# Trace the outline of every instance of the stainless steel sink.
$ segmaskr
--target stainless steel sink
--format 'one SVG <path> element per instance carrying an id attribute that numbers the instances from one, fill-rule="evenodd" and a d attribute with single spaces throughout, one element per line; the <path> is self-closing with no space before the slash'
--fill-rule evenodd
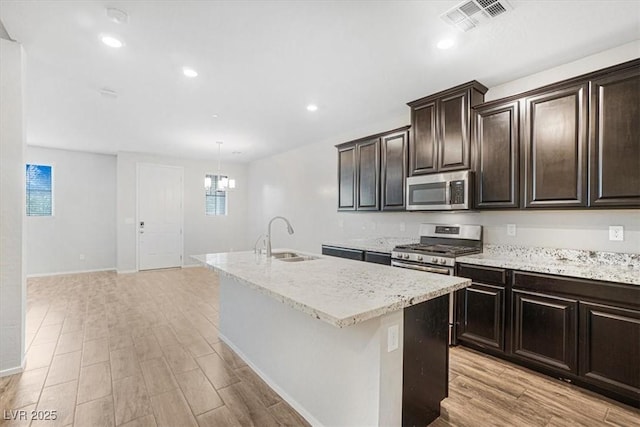
<path id="1" fill-rule="evenodd" d="M 311 260 L 318 259 L 318 257 L 302 255 L 292 252 L 278 252 L 276 253 L 272 253 L 272 257 L 281 261 L 290 262 L 298 262 Z"/>
<path id="2" fill-rule="evenodd" d="M 299 257 L 295 257 L 283 258 L 279 259 L 280 261 L 291 262 L 296 262 L 312 260 L 318 259 L 318 257 L 308 256 L 297 256 Z"/>
<path id="3" fill-rule="evenodd" d="M 296 253 L 292 252 L 274 252 L 273 254 L 272 252 L 272 257 L 278 259 L 286 259 L 291 258 L 300 257 L 300 255 Z"/>

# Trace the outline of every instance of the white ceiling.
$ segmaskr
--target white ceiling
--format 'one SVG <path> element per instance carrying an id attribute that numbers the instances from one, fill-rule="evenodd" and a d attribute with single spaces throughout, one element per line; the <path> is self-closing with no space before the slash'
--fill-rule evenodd
<path id="1" fill-rule="evenodd" d="M 509 1 L 515 9 L 466 34 L 446 25 L 438 16 L 460 2 L 454 1 L 10 1 L 0 1 L 0 17 L 11 37 L 23 44 L 27 57 L 27 142 L 34 145 L 99 152 L 138 151 L 185 157 L 216 158 L 216 141 L 223 140 L 223 159 L 249 161 L 306 144 L 322 141 L 343 142 L 337 138 L 359 129 L 376 129 L 376 124 L 407 115 L 407 101 L 474 79 L 490 87 L 620 45 L 640 38 L 640 1 Z M 128 24 L 116 24 L 107 18 L 105 6 L 117 7 L 129 13 Z M 127 44 L 118 50 L 104 46 L 98 38 L 103 32 L 118 35 Z M 444 52 L 434 46 L 446 35 L 456 36 L 457 46 Z M 200 73 L 196 79 L 184 78 L 181 67 L 189 65 Z M 117 91 L 118 99 L 102 97 L 98 90 L 105 87 Z M 314 114 L 305 109 L 310 102 L 320 107 Z"/>

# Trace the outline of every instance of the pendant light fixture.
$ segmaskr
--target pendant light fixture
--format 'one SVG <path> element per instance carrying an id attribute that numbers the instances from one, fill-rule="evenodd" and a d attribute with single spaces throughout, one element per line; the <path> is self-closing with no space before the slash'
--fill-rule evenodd
<path id="1" fill-rule="evenodd" d="M 227 191 L 230 189 L 234 189 L 236 185 L 235 179 L 232 179 L 226 176 L 222 176 L 221 169 L 221 145 L 224 143 L 221 141 L 217 141 L 218 147 L 218 167 L 217 176 L 218 176 L 217 183 L 217 191 Z M 205 180 L 205 185 L 208 189 L 212 186 L 211 179 L 207 177 Z"/>

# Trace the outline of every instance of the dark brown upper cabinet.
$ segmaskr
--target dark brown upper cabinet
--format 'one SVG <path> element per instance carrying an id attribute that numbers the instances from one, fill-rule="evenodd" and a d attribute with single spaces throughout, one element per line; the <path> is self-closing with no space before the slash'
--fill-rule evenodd
<path id="1" fill-rule="evenodd" d="M 356 210 L 379 210 L 380 206 L 380 193 L 379 189 L 380 181 L 380 140 L 377 138 L 370 140 L 361 142 L 356 144 L 356 167 L 357 173 Z"/>
<path id="2" fill-rule="evenodd" d="M 355 210 L 360 211 L 395 210 L 403 210 L 405 206 L 405 188 L 408 140 L 409 136 L 409 125 L 402 128 L 337 145 L 338 153 L 338 210 L 343 211 Z"/>
<path id="3" fill-rule="evenodd" d="M 640 65 L 628 69 L 622 69 L 591 81 L 591 106 L 590 147 L 590 205 L 595 207 L 626 206 L 640 206 Z"/>
<path id="4" fill-rule="evenodd" d="M 409 133 L 407 127 L 402 130 L 381 137 L 381 150 L 382 154 L 381 175 L 381 210 L 405 210 L 405 196 L 406 186 L 405 182 L 407 175 L 406 171 L 407 167 L 408 143 Z"/>
<path id="5" fill-rule="evenodd" d="M 529 96 L 524 99 L 525 108 L 524 135 L 525 208 L 539 207 L 550 208 L 587 207 L 587 154 L 588 106 L 588 84 L 584 82 L 562 87 L 548 89 L 538 94 Z"/>
<path id="6" fill-rule="evenodd" d="M 356 188 L 356 145 L 354 144 L 344 147 L 338 147 L 338 210 L 356 210 L 356 196 L 355 192 Z"/>
<path id="7" fill-rule="evenodd" d="M 471 107 L 483 102 L 487 88 L 475 80 L 465 84 L 407 103 L 411 108 L 412 133 L 409 143 L 409 175 L 416 175 L 447 171 L 469 169 L 470 161 Z"/>
<path id="8" fill-rule="evenodd" d="M 485 104 L 475 110 L 475 131 L 473 135 L 473 145 L 476 150 L 475 164 L 476 176 L 476 208 L 519 208 L 519 154 L 520 132 L 519 101 L 514 101 L 491 103 Z"/>

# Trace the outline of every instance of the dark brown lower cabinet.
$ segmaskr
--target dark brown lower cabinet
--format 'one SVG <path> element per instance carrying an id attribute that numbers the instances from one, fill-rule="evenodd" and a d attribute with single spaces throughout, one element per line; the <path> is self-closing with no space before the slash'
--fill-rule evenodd
<path id="1" fill-rule="evenodd" d="M 513 321 L 513 352 L 514 356 L 539 364 L 542 364 L 555 369 L 572 373 L 577 373 L 577 308 L 578 302 L 575 300 L 517 290 L 513 290 L 512 297 Z"/>
<path id="2" fill-rule="evenodd" d="M 360 250 L 347 248 L 337 247 L 322 245 L 322 254 L 332 256 L 362 261 L 364 260 L 364 251 Z"/>
<path id="3" fill-rule="evenodd" d="M 505 287 L 478 283 L 473 282 L 470 286 L 459 292 L 457 297 L 462 299 L 458 305 L 458 321 L 457 337 L 458 341 L 471 343 L 478 346 L 503 352 L 505 348 L 504 332 L 505 314 Z"/>
<path id="4" fill-rule="evenodd" d="M 640 286 L 480 266 L 459 264 L 456 275 L 472 279 L 472 285 L 456 293 L 457 342 L 464 345 L 592 390 L 627 404 L 640 408 Z"/>
<path id="5" fill-rule="evenodd" d="M 492 354 L 501 354 L 505 352 L 506 344 L 505 323 L 507 319 L 506 302 L 507 270 L 499 268 L 458 264 L 456 276 L 472 279 L 472 285 L 455 293 L 456 304 L 456 337 L 457 341 L 488 352 Z"/>
<path id="6" fill-rule="evenodd" d="M 599 304 L 580 302 L 580 375 L 590 382 L 603 388 L 613 390 L 626 395 L 630 398 L 640 402 L 640 344 L 640 311 L 615 307 Z"/>

